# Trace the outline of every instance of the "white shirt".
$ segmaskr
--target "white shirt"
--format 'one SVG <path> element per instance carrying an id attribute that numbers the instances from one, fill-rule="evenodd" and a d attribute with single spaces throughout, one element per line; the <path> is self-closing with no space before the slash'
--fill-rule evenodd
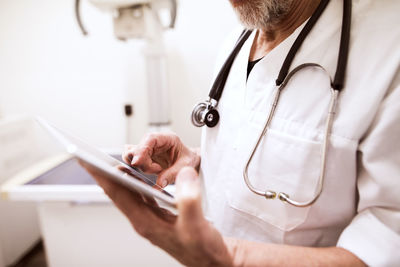
<path id="1" fill-rule="evenodd" d="M 395 0 L 360 0 L 353 2 L 353 11 L 349 57 L 344 90 L 340 94 L 328 150 L 326 175 L 321 196 L 310 208 L 296 208 L 277 200 L 268 200 L 249 191 L 243 179 L 243 169 L 266 120 L 275 86 L 275 80 L 285 57 L 304 24 L 256 64 L 246 82 L 246 73 L 249 54 L 255 33 L 247 40 L 234 62 L 218 107 L 221 119 L 216 127 L 203 129 L 201 173 L 204 181 L 208 217 L 224 235 L 249 240 L 306 246 L 340 246 L 352 252 L 370 266 L 391 266 L 400 264 L 400 149 L 400 75 L 399 71 L 400 53 L 400 2 Z M 270 128 L 250 166 L 249 177 L 255 187 L 262 190 L 268 189 L 288 193 L 294 200 L 305 201 L 313 197 L 317 184 L 321 158 L 320 148 L 330 95 L 329 79 L 321 71 L 310 69 L 299 72 L 284 90 Z M 324 66 L 332 78 L 335 72 L 339 47 L 342 12 L 342 1 L 335 0 L 330 3 L 296 55 L 291 69 L 302 63 L 315 62 Z M 240 33 L 239 31 L 225 49 L 220 64 L 231 50 Z"/>

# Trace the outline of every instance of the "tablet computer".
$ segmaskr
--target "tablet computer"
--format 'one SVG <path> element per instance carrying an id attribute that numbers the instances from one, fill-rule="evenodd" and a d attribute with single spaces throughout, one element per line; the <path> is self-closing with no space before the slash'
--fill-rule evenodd
<path id="1" fill-rule="evenodd" d="M 156 184 L 156 176 L 151 177 L 138 169 L 116 159 L 93 146 L 55 127 L 43 119 L 41 118 L 36 118 L 39 124 L 56 139 L 56 141 L 62 145 L 69 154 L 77 158 L 90 166 L 107 178 L 122 185 L 135 192 L 139 192 L 149 197 L 151 197 L 161 201 L 161 206 L 175 210 L 176 208 L 176 202 L 173 195 L 166 191 Z"/>

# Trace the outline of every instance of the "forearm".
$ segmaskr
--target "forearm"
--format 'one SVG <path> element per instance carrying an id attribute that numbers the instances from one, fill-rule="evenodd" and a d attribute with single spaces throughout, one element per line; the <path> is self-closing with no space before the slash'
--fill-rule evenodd
<path id="1" fill-rule="evenodd" d="M 342 248 L 336 247 L 318 248 L 283 245 L 260 243 L 234 239 L 225 238 L 225 244 L 226 242 L 230 254 L 233 260 L 234 266 L 316 266 L 366 266 L 363 262 L 352 253 Z"/>

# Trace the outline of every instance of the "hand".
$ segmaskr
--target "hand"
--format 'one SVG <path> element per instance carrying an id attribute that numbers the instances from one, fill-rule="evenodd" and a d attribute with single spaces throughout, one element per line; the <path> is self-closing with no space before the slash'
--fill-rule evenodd
<path id="1" fill-rule="evenodd" d="M 133 192 L 105 177 L 95 169 L 83 162 L 80 162 L 93 176 L 119 209 L 124 213 L 138 233 L 167 252 L 183 264 L 187 266 L 263 266 L 266 262 L 270 266 L 293 266 L 300 265 L 304 266 L 317 265 L 348 266 L 367 266 L 353 254 L 345 249 L 337 247 L 323 247 L 323 248 L 282 245 L 267 243 L 260 243 L 223 237 L 203 216 L 201 206 L 200 187 L 196 172 L 191 168 L 185 167 L 178 174 L 176 182 L 176 193 L 178 216 L 158 207 L 155 200 Z"/>
<path id="2" fill-rule="evenodd" d="M 200 156 L 195 152 L 185 146 L 176 134 L 154 133 L 148 135 L 141 141 L 139 145 L 127 145 L 123 154 L 123 160 L 127 163 L 133 166 L 138 167 L 144 172 L 149 173 L 158 174 L 157 184 L 163 188 L 169 184 L 174 182 L 177 174 L 183 167 L 188 166 L 198 169 L 200 164 Z"/>
<path id="3" fill-rule="evenodd" d="M 214 228 L 210 224 L 203 216 L 201 205 L 201 195 L 200 184 L 197 174 L 193 168 L 186 167 L 181 170 L 177 176 L 176 185 L 176 196 L 178 212 L 178 216 L 173 215 L 167 211 L 158 207 L 155 201 L 138 193 L 133 192 L 103 176 L 95 170 L 82 163 L 82 164 L 93 176 L 108 196 L 112 199 L 115 204 L 127 217 L 136 231 L 141 235 L 170 254 L 183 264 L 189 266 L 228 266 L 232 265 L 232 260 L 225 243 L 219 232 Z"/>

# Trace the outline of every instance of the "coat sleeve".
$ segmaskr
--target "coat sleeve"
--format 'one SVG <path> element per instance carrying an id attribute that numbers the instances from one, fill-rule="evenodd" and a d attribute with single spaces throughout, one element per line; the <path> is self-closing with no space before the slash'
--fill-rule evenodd
<path id="1" fill-rule="evenodd" d="M 357 184 L 359 196 L 357 215 L 341 234 L 337 245 L 350 251 L 370 266 L 398 266 L 400 262 L 400 140 L 400 76 L 398 71 L 397 75 L 380 106 L 373 123 L 366 135 L 360 142 L 358 153 L 358 173 Z"/>

